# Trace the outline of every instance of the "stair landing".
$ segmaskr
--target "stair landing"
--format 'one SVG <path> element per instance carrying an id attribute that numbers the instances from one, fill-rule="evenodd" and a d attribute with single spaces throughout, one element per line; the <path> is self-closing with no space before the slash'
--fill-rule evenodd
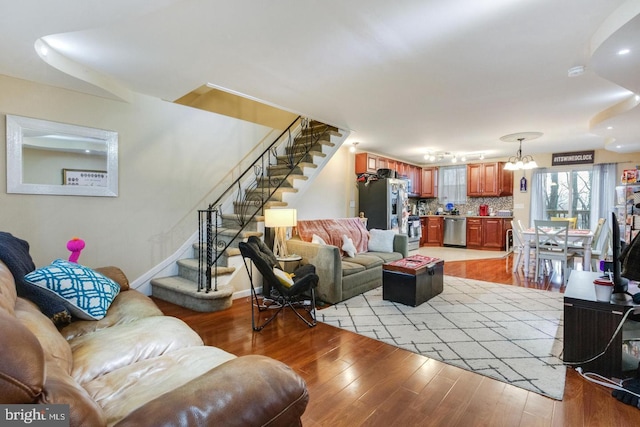
<path id="1" fill-rule="evenodd" d="M 218 290 L 214 291 L 213 289 L 208 292 L 202 291 L 198 292 L 194 282 L 179 276 L 163 277 L 151 281 L 153 296 L 166 301 L 200 312 L 213 312 L 227 309 L 232 306 L 233 286 L 227 285 L 218 285 Z"/>

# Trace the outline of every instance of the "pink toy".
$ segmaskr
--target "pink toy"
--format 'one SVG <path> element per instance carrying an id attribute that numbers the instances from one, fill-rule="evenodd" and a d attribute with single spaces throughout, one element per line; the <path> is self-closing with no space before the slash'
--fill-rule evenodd
<path id="1" fill-rule="evenodd" d="M 82 250 L 85 246 L 85 241 L 77 237 L 73 237 L 67 244 L 67 248 L 71 253 L 68 260 L 71 262 L 77 263 L 79 257 Z"/>

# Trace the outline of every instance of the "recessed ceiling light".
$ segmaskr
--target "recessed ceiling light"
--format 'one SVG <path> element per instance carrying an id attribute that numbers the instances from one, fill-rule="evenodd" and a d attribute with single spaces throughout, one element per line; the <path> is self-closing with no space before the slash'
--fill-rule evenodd
<path id="1" fill-rule="evenodd" d="M 583 74 L 585 70 L 585 67 L 583 66 L 577 66 L 570 68 L 568 71 L 568 77 L 574 77 L 579 76 Z"/>
<path id="2" fill-rule="evenodd" d="M 611 130 L 614 128 L 612 126 L 608 126 L 607 129 L 607 130 Z"/>
<path id="3" fill-rule="evenodd" d="M 621 49 L 616 53 L 619 55 L 625 55 L 629 53 L 630 53 L 630 49 L 626 48 L 622 49 Z"/>

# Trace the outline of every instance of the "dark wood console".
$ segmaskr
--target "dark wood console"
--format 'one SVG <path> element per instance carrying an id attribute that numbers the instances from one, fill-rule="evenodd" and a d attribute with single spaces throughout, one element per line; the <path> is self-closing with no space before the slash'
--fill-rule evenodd
<path id="1" fill-rule="evenodd" d="M 579 362 L 590 359 L 603 351 L 618 327 L 625 313 L 631 309 L 640 314 L 640 306 L 634 306 L 631 301 L 624 304 L 597 301 L 593 282 L 595 278 L 600 277 L 601 273 L 578 271 L 573 271 L 570 276 L 564 296 L 564 347 L 563 360 L 568 363 Z M 585 372 L 595 372 L 607 377 L 624 378 L 630 375 L 622 370 L 622 331 L 620 331 L 604 354 L 591 362 L 571 366 L 581 366 Z M 638 292 L 637 286 L 630 286 L 630 293 Z"/>

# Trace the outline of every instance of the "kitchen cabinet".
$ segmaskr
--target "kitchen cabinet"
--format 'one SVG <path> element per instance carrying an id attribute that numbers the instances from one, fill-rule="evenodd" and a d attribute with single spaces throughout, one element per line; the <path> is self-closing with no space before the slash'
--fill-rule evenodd
<path id="1" fill-rule="evenodd" d="M 413 195 L 417 196 L 421 196 L 422 192 L 422 169 L 417 166 L 412 166 L 412 186 L 411 191 Z"/>
<path id="2" fill-rule="evenodd" d="M 505 246 L 505 242 L 503 230 L 503 219 L 495 217 L 490 217 L 482 220 L 482 232 L 483 246 L 486 248 L 494 248 L 500 251 Z"/>
<path id="3" fill-rule="evenodd" d="M 429 187 L 427 194 L 435 194 L 434 195 L 423 196 L 422 183 L 424 173 L 422 168 L 418 166 L 405 163 L 367 152 L 355 154 L 355 174 L 369 173 L 374 174 L 380 169 L 390 169 L 396 171 L 398 178 L 405 178 L 409 180 L 409 195 L 413 197 L 436 197 L 437 193 L 433 191 L 437 186 L 437 172 L 431 171 L 431 181 L 428 183 Z M 433 169 L 437 171 L 437 168 L 428 168 Z"/>
<path id="4" fill-rule="evenodd" d="M 482 220 L 478 218 L 467 218 L 467 233 L 466 240 L 467 248 L 476 248 L 478 249 L 482 247 Z"/>
<path id="5" fill-rule="evenodd" d="M 493 196 L 497 197 L 504 196 L 509 196 L 513 194 L 513 172 L 504 169 L 504 162 L 489 163 L 467 164 L 467 196 L 472 197 L 482 197 Z"/>
<path id="6" fill-rule="evenodd" d="M 467 218 L 467 248 L 474 249 L 505 250 L 506 244 L 506 231 L 511 228 L 510 219 L 498 217 L 493 217 L 477 218 Z"/>
<path id="7" fill-rule="evenodd" d="M 401 167 L 401 163 L 395 160 L 383 157 L 372 153 L 365 152 L 363 153 L 359 153 L 355 155 L 355 174 L 370 173 L 376 174 L 379 169 L 390 169 L 398 172 L 398 176 L 402 175 L 400 170 L 404 171 L 404 167 Z"/>
<path id="8" fill-rule="evenodd" d="M 443 216 L 429 216 L 421 218 L 421 228 L 422 234 L 420 244 L 422 246 L 443 246 Z"/>
<path id="9" fill-rule="evenodd" d="M 377 160 L 377 169 L 389 169 L 389 160 L 383 157 L 378 157 Z"/>
<path id="10" fill-rule="evenodd" d="M 355 174 L 370 173 L 376 173 L 378 168 L 379 156 L 369 153 L 359 153 L 355 155 Z"/>
<path id="11" fill-rule="evenodd" d="M 437 191 L 438 167 L 426 167 L 422 168 L 421 175 L 421 187 L 420 196 L 426 198 L 434 198 L 438 196 Z"/>
<path id="12" fill-rule="evenodd" d="M 420 196 L 421 182 L 421 175 L 419 172 L 420 168 L 416 166 L 408 164 L 404 164 L 403 170 L 406 177 L 410 181 L 409 188 L 409 196 Z"/>
<path id="13" fill-rule="evenodd" d="M 386 168 L 397 171 L 398 166 L 398 162 L 396 160 L 390 159 L 384 159 L 386 162 Z M 380 165 L 380 162 L 379 163 Z"/>
<path id="14" fill-rule="evenodd" d="M 427 217 L 427 239 L 425 244 L 431 246 L 443 246 L 443 218 L 438 216 L 439 217 Z"/>

